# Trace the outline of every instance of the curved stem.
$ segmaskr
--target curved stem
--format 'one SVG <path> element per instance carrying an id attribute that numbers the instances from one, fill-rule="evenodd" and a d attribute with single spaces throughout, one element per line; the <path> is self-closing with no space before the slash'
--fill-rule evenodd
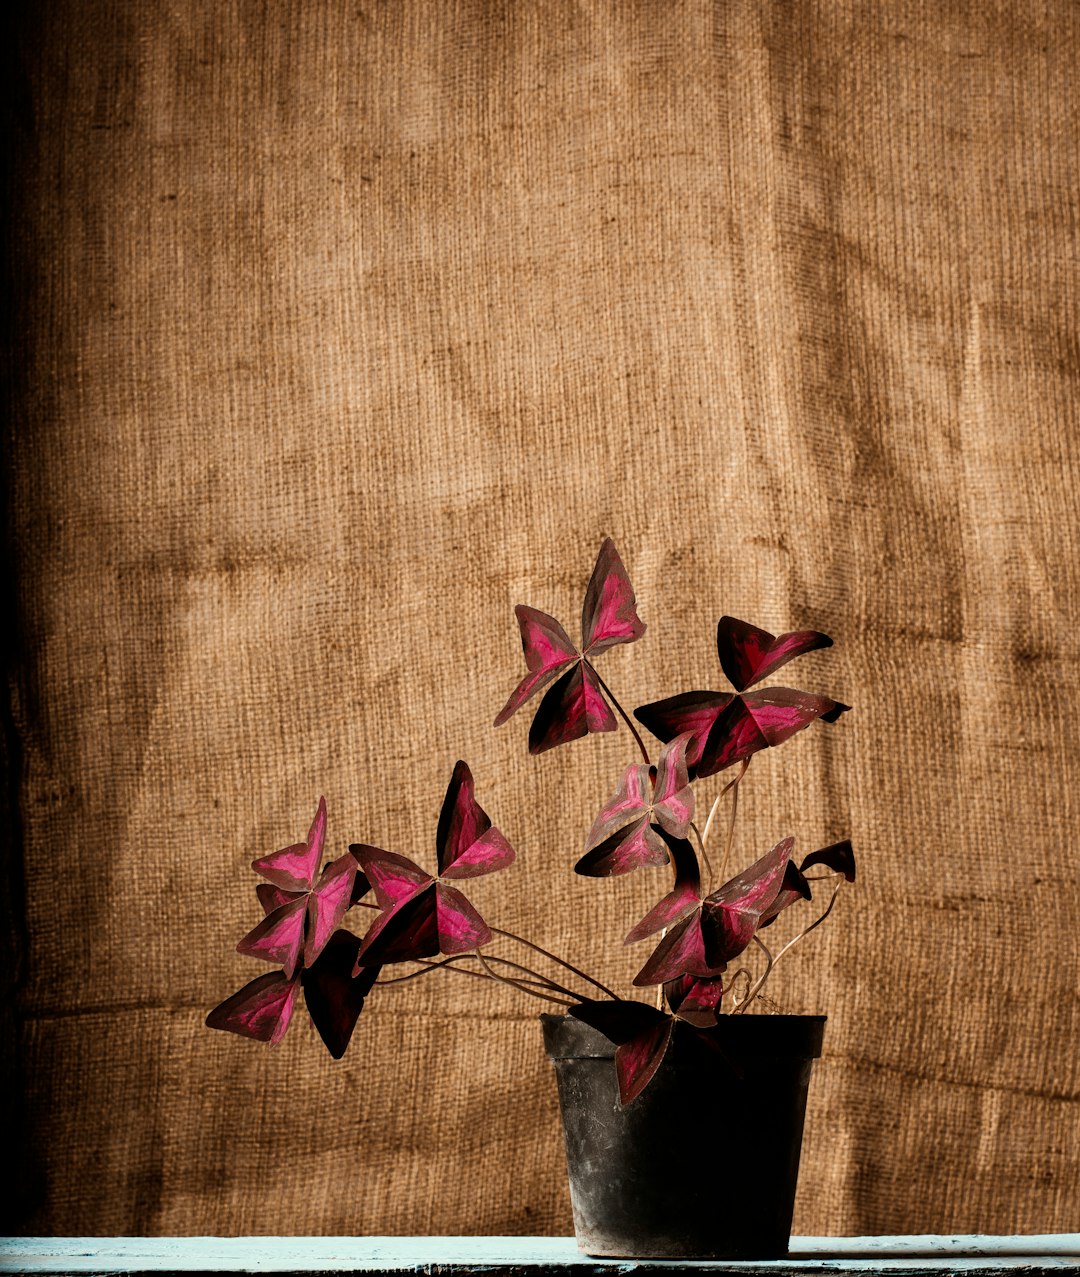
<path id="1" fill-rule="evenodd" d="M 531 982 L 520 981 L 500 974 L 493 970 L 480 950 L 476 949 L 471 956 L 475 956 L 492 979 L 535 997 L 562 1006 L 572 1006 L 575 999 L 567 1000 L 542 993 L 529 986 Z"/>
<path id="2" fill-rule="evenodd" d="M 491 927 L 492 934 L 499 935 L 524 945 L 562 966 L 598 989 L 614 1000 L 620 1000 L 617 995 L 599 981 L 568 962 L 531 941 L 508 931 L 495 927 Z"/>
<path id="3" fill-rule="evenodd" d="M 770 960 L 766 970 L 754 986 L 746 1001 L 748 1002 L 759 994 L 766 980 L 782 957 L 788 952 L 801 940 L 813 930 L 824 922 L 831 912 L 843 882 L 841 881 L 835 887 L 829 902 L 823 912 L 801 932 L 791 939 L 779 950 L 775 956 L 770 955 Z M 754 940 L 768 953 L 768 951 L 755 935 Z"/>
<path id="4" fill-rule="evenodd" d="M 695 822 L 691 821 L 688 826 L 693 832 L 697 839 L 700 855 L 705 874 L 706 881 L 710 881 L 712 876 L 712 868 L 705 847 L 705 840 L 698 828 Z"/>
<path id="5" fill-rule="evenodd" d="M 487 974 L 452 965 L 459 962 L 474 959 L 476 955 L 472 952 L 448 956 L 439 960 L 414 959 L 421 969 L 399 976 L 378 979 L 375 983 L 381 986 L 405 982 L 430 973 L 440 968 L 450 967 L 459 973 L 483 979 L 490 978 Z M 525 984 L 534 984 L 566 993 L 574 997 L 571 991 L 533 970 L 508 959 L 492 956 L 490 960 L 511 967 L 535 978 L 521 982 Z"/>
<path id="6" fill-rule="evenodd" d="M 582 661 L 592 672 L 601 688 L 606 694 L 612 705 L 623 719 L 631 732 L 641 752 L 645 764 L 652 765 L 648 752 L 640 735 L 633 723 L 620 704 L 608 686 L 597 672 L 592 664 L 583 656 Z"/>
<path id="7" fill-rule="evenodd" d="M 727 864 L 733 845 L 738 802 L 739 786 L 749 766 L 750 759 L 748 758 L 743 761 L 740 772 L 724 789 L 732 789 L 731 810 L 727 836 L 719 872 L 721 879 L 725 873 Z"/>
<path id="8" fill-rule="evenodd" d="M 756 934 L 751 938 L 766 955 L 766 968 L 756 983 L 749 984 L 746 998 L 734 1009 L 733 1013 L 744 1013 L 746 1009 L 759 994 L 770 974 L 776 961 L 768 948 Z"/>

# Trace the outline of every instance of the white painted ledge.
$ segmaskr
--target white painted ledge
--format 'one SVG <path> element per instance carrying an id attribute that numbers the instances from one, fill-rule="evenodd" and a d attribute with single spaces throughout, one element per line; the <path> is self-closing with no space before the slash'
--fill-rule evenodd
<path id="1" fill-rule="evenodd" d="M 1080 1274 L 1080 1233 L 1012 1237 L 975 1235 L 832 1238 L 792 1238 L 789 1259 L 772 1261 L 706 1261 L 604 1260 L 581 1255 L 572 1238 L 467 1237 L 275 1238 L 0 1238 L 0 1272 L 35 1274 L 159 1274 L 168 1272 L 237 1273 L 347 1273 L 386 1277 L 397 1274 L 437 1274 L 447 1277 L 489 1274 L 493 1277 L 585 1277 L 589 1274 L 641 1274 L 681 1271 L 745 1274 L 888 1273 L 895 1277 L 937 1274 L 992 1275 Z"/>

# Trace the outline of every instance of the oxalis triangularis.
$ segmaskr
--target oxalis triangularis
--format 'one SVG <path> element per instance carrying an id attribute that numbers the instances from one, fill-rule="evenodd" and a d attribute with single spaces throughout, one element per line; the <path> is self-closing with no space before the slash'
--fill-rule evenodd
<path id="1" fill-rule="evenodd" d="M 281 967 L 250 982 L 208 1014 L 207 1025 L 273 1044 L 282 1040 L 301 992 L 315 1027 L 334 1058 L 343 1056 L 366 999 L 377 989 L 442 970 L 502 982 L 589 1023 L 613 1042 L 622 1103 L 629 1103 L 647 1086 L 665 1054 L 676 1019 L 707 1040 L 722 1014 L 743 1014 L 756 1002 L 780 959 L 829 915 L 841 884 L 855 880 L 854 851 L 846 839 L 794 859 L 794 838 L 787 837 L 733 877 L 727 878 L 740 790 L 754 755 L 778 746 L 819 720 L 832 723 L 850 707 L 824 696 L 760 683 L 803 653 L 831 646 L 831 638 L 813 631 L 774 634 L 727 615 L 718 620 L 716 642 L 720 666 L 733 691 L 689 691 L 636 708 L 633 718 L 662 743 L 654 762 L 642 735 L 595 667 L 605 648 L 637 641 L 645 633 L 628 575 L 610 538 L 602 545 L 585 594 L 579 649 L 556 618 L 526 605 L 516 607 L 527 671 L 494 722 L 498 727 L 542 691 L 529 732 L 529 752 L 538 754 L 596 732 L 628 727 L 642 760 L 626 767 L 614 793 L 595 818 L 574 871 L 601 878 L 667 865 L 672 887 L 626 935 L 626 944 L 654 938 L 655 946 L 632 983 L 655 997 L 626 1000 L 574 965 L 529 940 L 487 924 L 460 889 L 468 880 L 508 866 L 516 853 L 476 800 L 470 767 L 457 761 L 437 820 L 435 874 L 399 853 L 360 843 L 323 866 L 327 807 L 321 798 L 307 839 L 251 863 L 263 880 L 255 889 L 265 917 L 237 946 L 238 951 Z M 817 881 L 829 883 L 824 904 L 804 929 L 773 953 L 761 935 L 788 906 L 810 901 Z M 695 784 L 734 768 L 713 801 L 703 828 L 695 820 Z M 376 913 L 362 937 L 339 925 L 354 906 Z M 715 852 L 711 835 L 724 799 L 728 810 L 722 848 Z M 516 959 L 489 951 L 495 937 L 517 947 Z M 558 980 L 533 965 L 539 957 L 563 972 Z"/>

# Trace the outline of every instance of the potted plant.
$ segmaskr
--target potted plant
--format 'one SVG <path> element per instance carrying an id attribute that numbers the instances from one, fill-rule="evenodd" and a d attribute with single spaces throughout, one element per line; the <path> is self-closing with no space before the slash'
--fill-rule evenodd
<path id="1" fill-rule="evenodd" d="M 434 872 L 399 853 L 359 842 L 325 863 L 326 805 L 321 798 L 306 840 L 252 861 L 263 918 L 238 944 L 237 951 L 279 967 L 254 979 L 208 1014 L 207 1025 L 266 1042 L 281 1041 L 300 997 L 332 1056 L 342 1057 L 366 999 L 383 986 L 440 970 L 500 981 L 561 1010 L 541 1016 L 547 1049 L 557 1072 L 578 1244 L 589 1254 L 671 1258 L 782 1256 L 787 1249 L 810 1067 L 820 1050 L 824 1017 L 778 1015 L 763 991 L 780 960 L 830 913 L 840 887 L 856 875 L 850 841 L 837 842 L 798 857 L 788 836 L 729 877 L 739 793 L 753 759 L 817 722 L 834 723 L 848 707 L 828 697 L 763 683 L 792 659 L 832 643 L 816 630 L 776 635 L 726 615 L 717 623 L 716 650 L 731 691 L 690 691 L 638 707 L 630 718 L 598 671 L 597 658 L 612 645 L 636 642 L 646 631 L 625 569 L 610 538 L 602 546 L 585 593 L 580 648 L 556 619 L 525 604 L 516 607 L 527 671 L 494 721 L 499 726 L 539 696 L 528 737 L 533 755 L 625 724 L 637 752 L 594 819 L 574 871 L 605 878 L 653 866 L 669 870 L 669 889 L 624 937 L 627 944 L 650 942 L 630 996 L 623 997 L 569 961 L 485 921 L 467 898 L 468 880 L 509 866 L 515 852 L 480 805 L 468 764 L 455 765 L 437 822 Z M 774 951 L 762 935 L 790 906 L 817 904 L 808 924 Z M 706 816 L 701 822 L 698 790 L 724 772 Z M 353 908 L 371 913 L 360 935 L 340 924 Z M 654 757 L 634 721 L 659 741 Z"/>

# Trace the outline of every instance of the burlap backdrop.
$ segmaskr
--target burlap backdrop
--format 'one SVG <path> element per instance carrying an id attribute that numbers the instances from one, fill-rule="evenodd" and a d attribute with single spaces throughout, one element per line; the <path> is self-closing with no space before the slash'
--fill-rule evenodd
<path id="1" fill-rule="evenodd" d="M 559 1233 L 570 1229 L 552 1080 L 531 1003 L 475 981 L 435 976 L 373 998 L 347 1059 L 333 1064 L 300 1018 L 276 1051 L 204 1029 L 205 1010 L 262 969 L 232 949 L 258 916 L 248 861 L 301 836 L 325 793 L 335 854 L 356 839 L 430 859 L 437 810 L 455 758 L 471 762 L 481 801 L 520 851 L 518 867 L 475 886 L 485 914 L 623 982 L 643 956 L 618 944 L 663 877 L 596 884 L 570 875 L 590 819 L 634 750 L 625 731 L 528 758 L 525 714 L 495 732 L 490 723 L 523 669 L 512 605 L 527 601 L 575 625 L 588 572 L 605 533 L 621 548 L 649 633 L 605 658 L 604 674 L 630 706 L 691 687 L 724 687 L 711 636 L 723 611 L 776 630 L 822 627 L 838 644 L 791 667 L 791 683 L 851 702 L 855 712 L 760 759 L 748 777 L 738 849 L 744 862 L 790 831 L 805 849 L 851 833 L 865 873 L 774 989 L 785 1008 L 829 1013 L 826 1053 L 815 1074 L 795 1230 L 812 1233 L 1069 1229 L 1078 1221 L 1077 770 L 1077 229 L 1080 12 L 1074 4 L 612 3 L 95 3 L 57 3 L 23 26 L 9 83 L 16 165 L 15 412 L 8 439 L 17 618 L 9 745 L 15 792 L 16 1003 L 29 1151 L 17 1231 L 53 1233 Z"/>

